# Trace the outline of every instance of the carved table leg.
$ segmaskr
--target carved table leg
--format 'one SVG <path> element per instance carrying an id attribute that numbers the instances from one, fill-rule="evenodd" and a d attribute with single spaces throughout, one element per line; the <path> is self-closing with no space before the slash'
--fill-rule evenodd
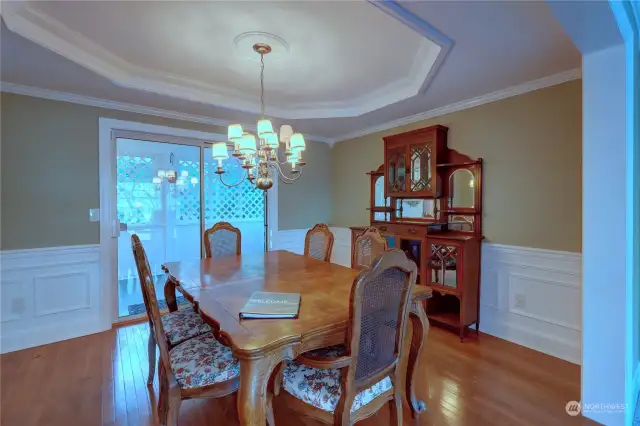
<path id="1" fill-rule="evenodd" d="M 178 310 L 177 302 L 176 297 L 176 282 L 170 277 L 168 277 L 164 287 L 164 293 L 165 299 L 169 312 L 174 312 Z"/>
<path id="2" fill-rule="evenodd" d="M 241 426 L 265 426 L 268 417 L 271 422 L 274 416 L 269 406 L 271 399 L 267 394 L 267 385 L 272 372 L 281 361 L 294 358 L 293 350 L 290 346 L 289 348 L 284 348 L 281 353 L 273 353 L 266 354 L 261 358 L 246 359 L 240 358 L 240 381 L 238 393 L 238 414 Z"/>
<path id="3" fill-rule="evenodd" d="M 418 363 L 425 344 L 429 329 L 429 323 L 425 312 L 421 302 L 414 302 L 409 317 L 412 324 L 412 331 L 411 342 L 408 360 L 406 383 L 406 398 L 412 414 L 412 418 L 417 418 L 420 414 L 426 410 L 426 405 L 424 401 L 417 399 L 415 395 L 414 386 L 418 373 Z"/>

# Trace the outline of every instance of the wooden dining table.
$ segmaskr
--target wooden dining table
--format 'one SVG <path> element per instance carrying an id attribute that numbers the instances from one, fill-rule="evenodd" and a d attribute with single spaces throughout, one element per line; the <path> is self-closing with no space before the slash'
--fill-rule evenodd
<path id="1" fill-rule="evenodd" d="M 354 279 L 360 274 L 357 270 L 284 251 L 271 251 L 210 259 L 166 263 L 163 267 L 169 277 L 165 286 L 165 297 L 170 310 L 176 309 L 176 289 L 187 299 L 196 304 L 204 321 L 211 325 L 221 342 L 230 347 L 240 362 L 240 376 L 237 405 L 240 424 L 244 426 L 265 426 L 267 413 L 267 387 L 271 374 L 281 362 L 294 359 L 300 354 L 314 349 L 345 343 L 349 312 L 350 293 Z M 427 408 L 425 403 L 415 397 L 414 385 L 418 370 L 418 362 L 430 326 L 421 302 L 431 296 L 431 289 L 417 285 L 413 287 L 410 320 L 412 324 L 405 384 L 407 401 L 414 418 Z M 302 296 L 298 319 L 239 319 L 239 312 L 254 291 L 298 293 Z"/>

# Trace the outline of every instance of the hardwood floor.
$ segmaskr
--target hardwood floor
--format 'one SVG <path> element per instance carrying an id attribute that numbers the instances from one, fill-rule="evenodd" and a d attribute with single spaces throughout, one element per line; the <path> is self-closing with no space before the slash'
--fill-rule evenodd
<path id="1" fill-rule="evenodd" d="M 157 425 L 157 420 L 153 408 L 158 387 L 156 378 L 153 392 L 149 392 L 145 382 L 147 373 L 146 346 L 148 331 L 145 323 L 85 337 L 8 354 L 1 356 L 1 425 L 6 426 L 116 425 L 120 426 Z M 541 425 L 592 425 L 597 424 L 579 416 L 570 418 L 565 411 L 566 401 L 579 399 L 580 367 L 569 363 L 484 334 L 477 340 L 472 336 L 462 345 L 454 334 L 432 326 L 421 366 L 425 371 L 418 385 L 418 396 L 427 402 L 428 410 L 415 424 L 411 419 L 405 406 L 404 425 L 474 425 L 508 425 L 512 426 Z M 180 414 L 180 424 L 184 426 L 237 425 L 234 395 L 218 400 L 183 401 Z M 317 425 L 294 416 L 275 398 L 276 423 L 282 425 Z M 358 424 L 365 426 L 388 425 L 389 415 L 386 408 L 375 416 Z"/>

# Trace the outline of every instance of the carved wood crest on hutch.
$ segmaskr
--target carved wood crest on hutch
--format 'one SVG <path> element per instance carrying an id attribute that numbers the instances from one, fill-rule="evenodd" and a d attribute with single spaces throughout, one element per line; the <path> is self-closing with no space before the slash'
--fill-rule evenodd
<path id="1" fill-rule="evenodd" d="M 456 327 L 462 340 L 468 327 L 474 324 L 479 327 L 480 260 L 482 236 L 482 159 L 474 159 L 447 147 L 447 126 L 436 125 L 384 138 L 384 163 L 376 170 L 370 172 L 370 226 L 376 227 L 386 239 L 389 247 L 402 249 L 418 266 L 418 284 L 428 286 L 434 290 L 434 296 L 426 302 L 427 315 L 433 322 Z M 368 228 L 364 227 L 352 227 L 352 242 Z"/>

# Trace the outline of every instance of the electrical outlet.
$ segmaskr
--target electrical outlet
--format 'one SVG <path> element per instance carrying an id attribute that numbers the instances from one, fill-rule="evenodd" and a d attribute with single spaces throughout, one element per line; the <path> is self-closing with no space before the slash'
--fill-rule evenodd
<path id="1" fill-rule="evenodd" d="M 11 302 L 11 310 L 13 314 L 21 314 L 24 312 L 25 308 L 25 302 L 24 298 L 13 298 Z"/>
<path id="2" fill-rule="evenodd" d="M 524 308 L 526 305 L 526 299 L 525 295 L 521 294 L 516 294 L 515 297 L 515 307 L 520 308 Z"/>

